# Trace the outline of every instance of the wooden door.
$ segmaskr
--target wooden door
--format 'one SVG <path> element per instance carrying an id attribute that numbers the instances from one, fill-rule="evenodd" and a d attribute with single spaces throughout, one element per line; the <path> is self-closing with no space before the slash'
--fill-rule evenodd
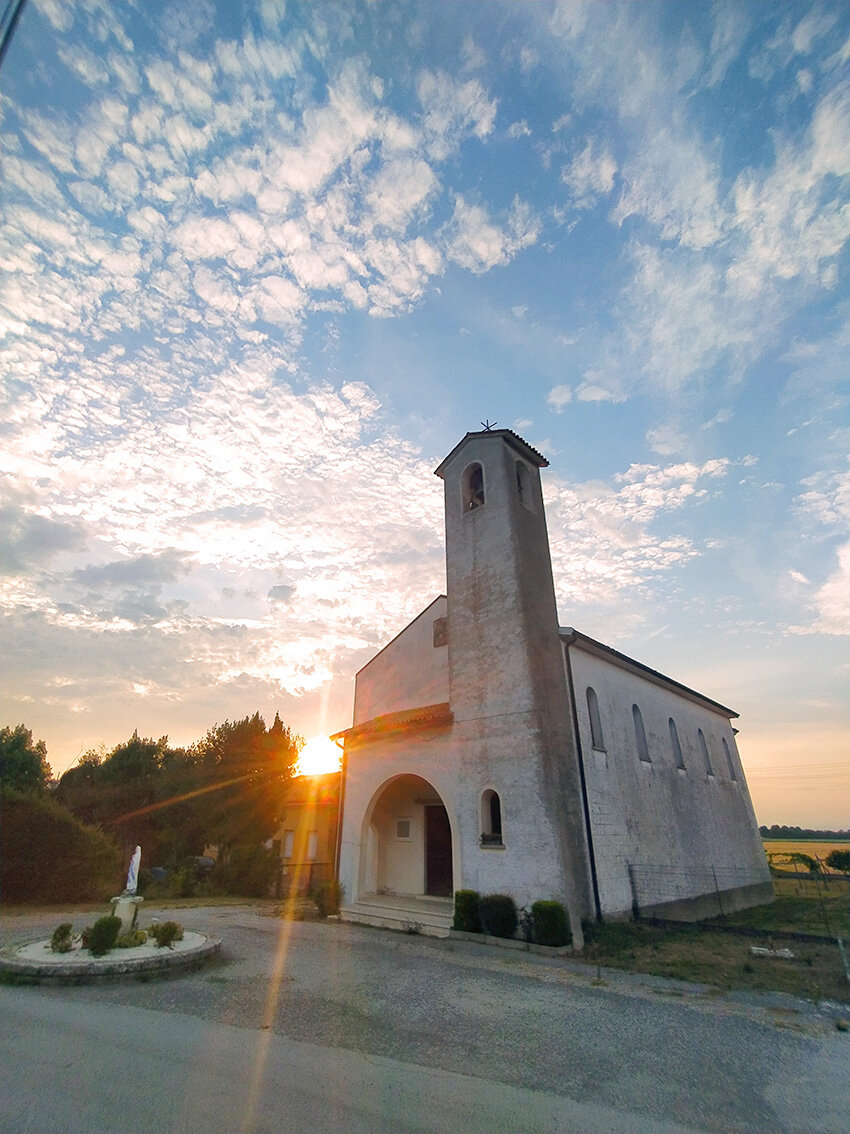
<path id="1" fill-rule="evenodd" d="M 453 896 L 453 883 L 451 833 L 447 812 L 443 804 L 425 806 L 426 825 L 426 880 L 425 893 L 434 896 Z"/>

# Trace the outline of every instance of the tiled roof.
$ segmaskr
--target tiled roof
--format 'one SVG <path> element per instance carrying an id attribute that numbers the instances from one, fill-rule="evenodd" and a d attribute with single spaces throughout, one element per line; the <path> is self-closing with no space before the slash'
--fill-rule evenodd
<path id="1" fill-rule="evenodd" d="M 449 723 L 454 719 L 448 702 L 442 702 L 379 716 L 336 734 L 330 739 L 344 739 L 346 745 L 355 744 L 368 739 L 378 738 L 384 735 L 400 731 L 408 731 L 432 725 Z"/>

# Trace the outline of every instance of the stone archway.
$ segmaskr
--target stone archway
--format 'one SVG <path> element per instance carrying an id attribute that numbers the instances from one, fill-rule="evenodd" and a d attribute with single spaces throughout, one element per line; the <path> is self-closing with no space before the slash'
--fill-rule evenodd
<path id="1" fill-rule="evenodd" d="M 375 892 L 382 895 L 451 897 L 453 890 L 453 858 L 451 821 L 442 798 L 429 782 L 417 775 L 403 774 L 388 781 L 377 791 L 365 815 L 361 842 L 360 893 Z"/>

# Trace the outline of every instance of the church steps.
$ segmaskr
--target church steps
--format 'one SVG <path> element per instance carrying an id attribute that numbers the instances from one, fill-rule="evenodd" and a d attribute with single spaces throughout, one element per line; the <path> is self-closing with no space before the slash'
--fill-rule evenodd
<path id="1" fill-rule="evenodd" d="M 406 932 L 415 932 L 426 936 L 447 937 L 452 926 L 453 908 L 451 899 L 381 895 L 367 895 L 355 902 L 343 905 L 340 911 L 341 920 Z"/>

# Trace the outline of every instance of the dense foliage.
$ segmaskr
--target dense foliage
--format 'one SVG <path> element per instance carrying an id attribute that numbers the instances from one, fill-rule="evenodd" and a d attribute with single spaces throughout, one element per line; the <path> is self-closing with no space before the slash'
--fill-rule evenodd
<path id="1" fill-rule="evenodd" d="M 518 914 L 513 898 L 508 895 L 498 894 L 480 896 L 479 909 L 482 931 L 491 936 L 503 938 L 511 938 L 515 936 L 518 925 Z"/>
<path id="2" fill-rule="evenodd" d="M 454 906 L 453 929 L 457 931 L 477 933 L 481 933 L 481 923 L 479 906 L 480 896 L 477 891 L 465 889 L 456 891 L 454 897 Z"/>
<path id="3" fill-rule="evenodd" d="M 19 724 L 13 728 L 6 726 L 0 728 L 0 784 L 4 790 L 9 789 L 21 792 L 41 792 L 46 788 L 50 778 L 50 769 L 46 757 L 46 746 L 43 740 L 33 742 L 32 733 L 24 724 Z"/>
<path id="4" fill-rule="evenodd" d="M 775 824 L 769 827 L 763 825 L 758 828 L 762 839 L 771 840 L 791 839 L 790 840 L 812 839 L 829 840 L 829 839 L 850 840 L 850 830 L 834 831 L 803 828 L 796 826 L 785 826 Z"/>
<path id="5" fill-rule="evenodd" d="M 177 866 L 189 856 L 201 854 L 207 844 L 218 845 L 221 863 L 238 847 L 256 847 L 273 834 L 282 805 L 282 800 L 302 743 L 277 717 L 269 730 L 259 713 L 234 722 L 226 721 L 209 730 L 204 738 L 188 749 L 170 748 L 166 735 L 158 739 L 133 736 L 107 753 L 90 752 L 60 778 L 55 797 L 80 818 L 115 833 L 125 850 L 141 843 L 146 864 Z"/>
<path id="6" fill-rule="evenodd" d="M 103 832 L 83 823 L 52 799 L 34 794 L 23 794 L 4 787 L 0 801 L 0 898 L 5 902 L 53 902 L 102 900 L 116 894 L 121 876 L 121 857 L 115 841 Z"/>
<path id="7" fill-rule="evenodd" d="M 115 947 L 121 928 L 121 919 L 115 916 L 107 915 L 97 920 L 90 929 L 86 939 L 88 950 L 95 956 L 102 956 Z"/>
<path id="8" fill-rule="evenodd" d="M 831 869 L 850 874 L 850 849 L 846 850 L 837 849 L 830 852 L 826 858 L 826 863 Z"/>
<path id="9" fill-rule="evenodd" d="M 552 947 L 559 947 L 569 944 L 571 937 L 564 907 L 560 902 L 547 900 L 540 900 L 533 903 L 531 910 L 533 933 L 533 940 L 536 944 Z"/>

